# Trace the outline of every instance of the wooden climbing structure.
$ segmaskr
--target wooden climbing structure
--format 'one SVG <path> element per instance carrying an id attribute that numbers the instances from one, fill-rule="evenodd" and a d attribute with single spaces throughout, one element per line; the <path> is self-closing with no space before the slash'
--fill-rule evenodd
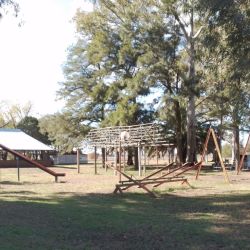
<path id="1" fill-rule="evenodd" d="M 146 124 L 135 125 L 129 126 L 120 126 L 100 128 L 96 129 L 92 129 L 87 135 L 85 139 L 85 145 L 89 146 L 94 148 L 95 160 L 94 158 L 95 168 L 95 174 L 97 173 L 96 160 L 96 152 L 97 148 L 101 148 L 105 149 L 110 148 L 114 148 L 114 152 L 125 152 L 125 148 L 132 147 L 138 147 L 139 176 L 141 176 L 141 152 L 145 151 L 145 147 L 159 147 L 157 146 L 173 147 L 174 145 L 167 142 L 165 135 L 162 128 L 159 124 L 153 123 L 148 123 Z M 121 172 L 121 159 L 119 159 L 120 164 L 119 168 Z M 116 159 L 114 163 L 116 166 Z"/>
<path id="2" fill-rule="evenodd" d="M 188 171 L 198 168 L 201 163 L 202 162 L 200 162 L 196 164 L 190 163 L 186 163 L 180 166 L 174 166 L 174 163 L 171 163 L 164 167 L 152 173 L 141 179 L 135 179 L 135 177 L 129 175 L 118 169 L 116 170 L 126 179 L 124 180 L 120 180 L 118 184 L 116 184 L 115 188 L 114 193 L 122 193 L 126 190 L 132 187 L 136 187 L 141 188 L 147 192 L 147 193 L 153 197 L 157 197 L 156 193 L 152 190 L 149 186 L 157 187 L 165 183 L 176 182 L 181 182 L 182 184 L 186 184 L 190 186 L 190 185 L 186 177 L 181 174 L 183 174 Z M 167 171 L 166 173 L 163 171 Z"/>

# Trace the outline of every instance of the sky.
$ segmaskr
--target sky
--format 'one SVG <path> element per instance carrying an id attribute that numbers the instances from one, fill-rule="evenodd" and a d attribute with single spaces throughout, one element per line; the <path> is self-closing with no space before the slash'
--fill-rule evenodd
<path id="1" fill-rule="evenodd" d="M 72 20 L 77 9 L 80 8 L 90 12 L 92 8 L 91 4 L 84 0 L 16 0 L 20 6 L 20 12 L 16 19 L 11 12 L 1 18 L 0 25 L 0 101 L 6 101 L 10 103 L 23 105 L 28 102 L 32 102 L 32 115 L 39 117 L 48 114 L 52 114 L 62 109 L 63 105 L 63 101 L 56 101 L 56 92 L 59 88 L 58 82 L 63 81 L 62 65 L 66 61 L 67 53 L 67 48 L 74 43 L 75 35 L 75 26 Z"/>

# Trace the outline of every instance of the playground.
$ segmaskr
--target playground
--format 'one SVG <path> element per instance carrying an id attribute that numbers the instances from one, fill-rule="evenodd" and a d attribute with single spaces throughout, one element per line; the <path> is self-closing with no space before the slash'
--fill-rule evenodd
<path id="1" fill-rule="evenodd" d="M 16 169 L 1 169 L 0 193 L 1 205 L 0 219 L 1 223 L 1 244 L 3 249 L 142 249 L 219 249 L 248 249 L 250 245 L 249 235 L 250 193 L 249 183 L 250 172 L 242 172 L 238 175 L 233 171 L 228 172 L 230 183 L 225 182 L 222 171 L 215 172 L 201 170 L 199 180 L 195 179 L 196 171 L 192 170 L 186 173 L 190 186 L 184 185 L 178 182 L 170 183 L 165 183 L 158 188 L 156 192 L 160 194 L 160 198 L 155 199 L 146 194 L 141 188 L 131 187 L 131 191 L 120 194 L 112 194 L 118 177 L 112 170 L 105 171 L 99 163 L 98 168 L 98 174 L 94 175 L 94 164 L 81 165 L 81 174 L 77 173 L 77 166 L 65 166 L 52 169 L 56 172 L 64 172 L 66 175 L 55 182 L 52 176 L 37 168 L 21 169 L 20 182 L 17 181 Z M 130 174 L 137 174 L 130 170 Z"/>

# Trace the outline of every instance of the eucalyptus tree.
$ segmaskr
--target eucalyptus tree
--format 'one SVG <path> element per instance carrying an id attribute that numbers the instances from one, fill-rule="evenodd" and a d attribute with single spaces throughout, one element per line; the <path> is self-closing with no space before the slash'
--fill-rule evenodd
<path id="1" fill-rule="evenodd" d="M 250 116 L 249 109 L 250 105 L 249 90 L 249 69 L 250 57 L 249 53 L 250 43 L 250 18 L 248 1 L 244 0 L 236 1 L 218 1 L 214 0 L 203 3 L 203 7 L 205 7 L 210 14 L 211 18 L 209 19 L 208 28 L 204 37 L 204 44 L 207 48 L 209 53 L 208 60 L 210 70 L 207 78 L 210 82 L 210 87 L 207 91 L 214 88 L 213 94 L 210 99 L 214 105 L 211 114 L 221 113 L 225 120 L 225 128 L 233 129 L 234 139 L 234 149 L 236 166 L 239 159 L 239 128 L 246 126 Z"/>

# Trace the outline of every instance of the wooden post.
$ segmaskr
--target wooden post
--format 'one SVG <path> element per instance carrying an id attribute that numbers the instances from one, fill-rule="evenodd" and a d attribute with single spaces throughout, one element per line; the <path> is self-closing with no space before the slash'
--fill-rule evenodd
<path id="1" fill-rule="evenodd" d="M 121 139 L 119 142 L 119 171 L 120 169 L 119 174 L 119 182 L 121 182 L 121 171 L 120 173 L 121 169 Z"/>
<path id="2" fill-rule="evenodd" d="M 230 183 L 230 181 L 225 167 L 221 154 L 220 149 L 216 136 L 214 132 L 214 130 L 212 130 L 212 134 L 214 141 L 217 151 L 219 158 L 223 171 L 225 180 L 229 183 Z"/>
<path id="3" fill-rule="evenodd" d="M 105 146 L 105 164 L 104 162 L 105 166 L 105 172 L 107 172 L 107 163 L 106 165 L 107 159 L 107 148 Z"/>
<path id="4" fill-rule="evenodd" d="M 239 165 L 237 167 L 237 174 L 239 174 L 243 166 L 244 159 L 247 151 L 247 148 L 250 142 L 250 134 L 249 132 L 248 138 L 246 144 L 244 148 L 244 151 L 241 158 Z"/>
<path id="5" fill-rule="evenodd" d="M 95 172 L 95 176 L 97 173 L 97 149 L 95 145 L 94 150 L 94 164 Z"/>
<path id="6" fill-rule="evenodd" d="M 19 157 L 16 157 L 17 173 L 18 177 L 18 183 L 20 180 L 20 172 L 19 161 Z"/>
<path id="7" fill-rule="evenodd" d="M 144 157 L 144 161 L 143 170 L 145 176 L 146 173 L 146 148 L 144 145 L 143 150 Z"/>
<path id="8" fill-rule="evenodd" d="M 217 151 L 218 156 L 221 164 L 226 182 L 230 183 L 230 182 L 225 166 L 221 155 L 219 146 L 214 130 L 211 128 L 210 128 L 207 135 L 203 150 L 201 157 L 201 163 L 199 167 L 198 168 L 196 175 L 196 179 L 198 179 L 199 174 L 203 163 L 205 158 L 205 155 L 207 151 L 208 142 L 210 138 L 211 134 L 214 141 L 215 146 Z"/>
<path id="9" fill-rule="evenodd" d="M 141 175 L 141 148 L 139 142 L 138 144 L 138 173 L 140 177 Z"/>
<path id="10" fill-rule="evenodd" d="M 198 178 L 201 170 L 201 166 L 202 167 L 206 152 L 207 152 L 207 148 L 211 133 L 212 129 L 211 131 L 211 128 L 209 128 L 206 138 L 203 148 L 203 150 L 200 161 L 201 161 L 201 163 L 198 167 L 196 175 L 196 181 Z"/>
<path id="11" fill-rule="evenodd" d="M 117 168 L 117 147 L 115 147 L 115 160 L 114 158 L 115 162 L 115 166 L 114 175 L 117 175 L 117 170 L 116 172 Z"/>
<path id="12" fill-rule="evenodd" d="M 123 163 L 124 171 L 125 173 L 126 159 L 126 154 L 125 147 L 124 145 L 123 152 Z"/>
<path id="13" fill-rule="evenodd" d="M 77 163 L 78 175 L 80 172 L 80 150 L 78 147 L 77 152 Z"/>
<path id="14" fill-rule="evenodd" d="M 158 166 L 158 146 L 156 146 L 156 160 Z"/>

